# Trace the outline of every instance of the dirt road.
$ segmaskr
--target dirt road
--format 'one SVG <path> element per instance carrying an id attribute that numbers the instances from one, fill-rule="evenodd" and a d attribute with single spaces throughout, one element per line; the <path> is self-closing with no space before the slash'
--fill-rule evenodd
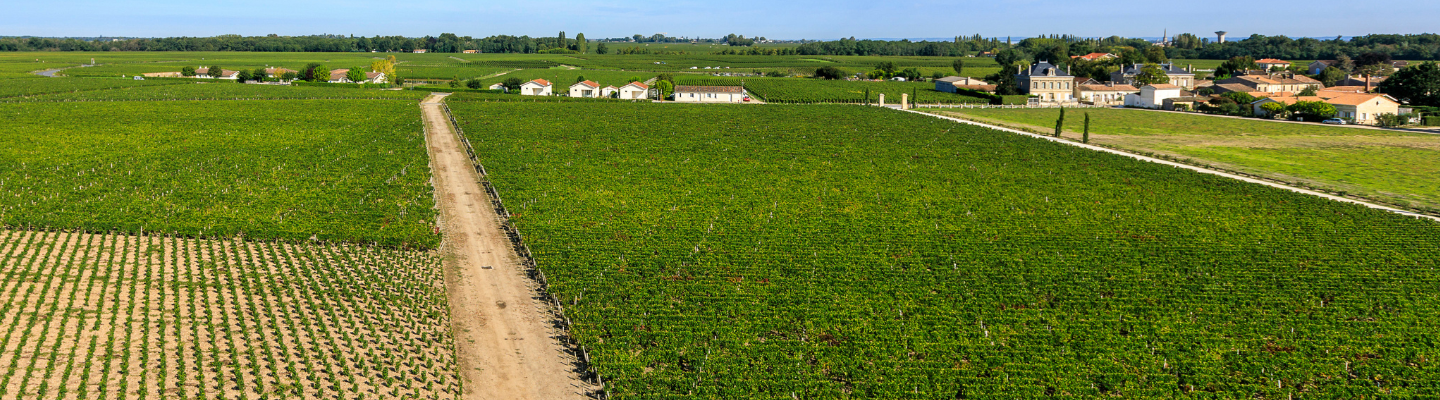
<path id="1" fill-rule="evenodd" d="M 474 169 L 441 108 L 443 95 L 429 97 L 422 103 L 436 196 L 441 208 L 444 262 L 465 399 L 583 399 L 595 389 L 576 374 L 575 358 L 561 344 L 551 308 L 537 297 L 535 283 L 526 276 L 523 267 L 504 233 L 487 195 L 478 183 Z"/>

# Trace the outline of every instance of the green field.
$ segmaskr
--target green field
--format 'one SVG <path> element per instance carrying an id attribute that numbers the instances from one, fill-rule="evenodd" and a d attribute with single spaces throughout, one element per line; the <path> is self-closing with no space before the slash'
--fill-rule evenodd
<path id="1" fill-rule="evenodd" d="M 239 234 L 259 239 L 324 240 L 430 248 L 440 241 L 432 229 L 435 218 L 419 112 L 413 101 L 331 100 L 296 100 L 292 101 L 213 101 L 18 103 L 0 105 L 0 184 L 0 225 L 175 233 L 208 237 L 227 237 Z"/>
<path id="2" fill-rule="evenodd" d="M 420 101 L 428 92 L 404 90 L 381 90 L 335 87 L 316 87 L 246 84 L 238 84 L 232 81 L 220 81 L 200 80 L 196 82 L 189 79 L 176 78 L 163 80 L 153 79 L 141 82 L 163 82 L 169 84 L 161 86 L 156 85 L 124 87 L 107 90 L 99 90 L 0 98 L 0 102 L 59 102 L 90 101 L 149 101 L 172 100 L 265 100 L 288 99 L 387 99 Z M 55 82 L 72 81 L 76 79 L 54 79 Z"/>
<path id="3" fill-rule="evenodd" d="M 456 103 L 451 105 L 505 202 L 600 375 L 615 398 L 1280 398 L 1426 397 L 1437 393 L 1435 332 L 1440 331 L 1437 263 L 1440 259 L 1440 227 L 1428 221 L 1014 135 L 888 110 L 847 106 L 728 107 L 615 103 Z"/>
<path id="4" fill-rule="evenodd" d="M 1440 136 L 1416 133 L 1349 128 L 1310 124 L 1298 124 L 1133 110 L 1088 109 L 1070 111 L 1066 120 L 1066 137 L 1078 139 L 1083 131 L 1083 112 L 1092 116 L 1092 139 L 1094 143 L 1188 159 L 1200 163 L 1349 194 L 1353 194 L 1432 212 L 1440 211 L 1440 182 L 1433 178 L 1440 173 Z M 965 109 L 938 112 L 1051 133 L 1059 111 L 1052 109 Z"/>

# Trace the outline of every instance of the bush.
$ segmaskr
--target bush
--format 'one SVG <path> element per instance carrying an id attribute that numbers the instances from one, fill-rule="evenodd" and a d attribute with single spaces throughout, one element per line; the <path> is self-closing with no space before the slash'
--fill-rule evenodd
<path id="1" fill-rule="evenodd" d="M 825 79 L 836 80 L 845 78 L 845 73 L 838 68 L 831 66 L 826 66 L 817 69 L 815 72 L 815 77 Z"/>
<path id="2" fill-rule="evenodd" d="M 1423 126 L 1440 126 L 1440 116 L 1424 116 L 1423 119 Z"/>
<path id="3" fill-rule="evenodd" d="M 1385 127 L 1397 127 L 1405 125 L 1408 123 L 1409 117 L 1393 114 L 1386 113 L 1382 114 L 1376 115 L 1376 121 L 1378 126 Z"/>
<path id="4" fill-rule="evenodd" d="M 1003 95 L 999 96 L 1001 99 L 1000 105 L 1023 105 L 1028 104 L 1029 95 Z"/>

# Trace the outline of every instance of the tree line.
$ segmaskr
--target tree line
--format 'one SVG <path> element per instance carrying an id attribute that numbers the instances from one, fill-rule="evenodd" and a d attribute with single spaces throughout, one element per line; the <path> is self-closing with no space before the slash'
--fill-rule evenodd
<path id="1" fill-rule="evenodd" d="M 1046 35 L 1018 40 L 1011 38 L 984 38 L 979 35 L 959 36 L 949 41 L 898 41 L 845 39 L 805 43 L 783 51 L 747 51 L 727 50 L 725 54 L 783 55 L 936 56 L 954 57 L 992 55 L 1007 50 L 1018 51 L 1027 56 L 1063 63 L 1069 56 L 1100 52 L 1161 52 L 1165 58 L 1194 59 L 1229 59 L 1237 57 L 1296 59 L 1334 59 L 1342 55 L 1354 58 L 1367 53 L 1385 54 L 1395 59 L 1412 60 L 1440 60 L 1440 34 L 1382 34 L 1324 40 L 1311 38 L 1253 35 L 1247 38 L 1221 43 L 1186 33 L 1171 37 L 1168 46 L 1155 46 L 1147 40 L 1114 36 L 1103 38 L 1085 38 L 1069 35 Z M 335 35 L 291 36 L 252 36 L 224 35 L 212 37 L 183 37 L 94 41 L 48 38 L 0 38 L 0 51 L 211 51 L 302 52 L 409 51 L 421 49 L 431 52 L 452 53 L 473 50 L 489 53 L 585 53 L 595 49 L 582 48 L 589 43 L 581 34 L 571 39 L 563 31 L 555 37 L 538 37 L 501 35 L 479 38 L 448 33 L 417 38 L 396 36 L 352 37 Z M 676 42 L 696 40 L 752 48 L 756 40 L 733 34 L 717 39 L 682 39 L 657 34 L 599 41 Z"/>

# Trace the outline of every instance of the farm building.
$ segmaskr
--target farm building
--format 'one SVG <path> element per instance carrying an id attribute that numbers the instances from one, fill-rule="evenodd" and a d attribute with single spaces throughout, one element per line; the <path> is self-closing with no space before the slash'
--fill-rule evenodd
<path id="1" fill-rule="evenodd" d="M 205 78 L 224 79 L 233 80 L 238 79 L 238 71 L 226 70 L 222 70 L 218 77 L 210 76 L 210 68 L 206 67 L 207 68 L 200 68 L 196 69 L 196 78 Z"/>
<path id="2" fill-rule="evenodd" d="M 986 82 L 976 79 L 968 77 L 950 76 L 935 80 L 935 90 L 940 92 L 955 93 L 957 87 L 964 86 L 968 86 L 989 85 Z"/>
<path id="3" fill-rule="evenodd" d="M 613 97 L 617 93 L 619 89 L 613 86 L 607 86 L 601 89 L 600 93 L 601 97 L 608 97 L 606 98 Z"/>
<path id="4" fill-rule="evenodd" d="M 1050 103 L 1074 101 L 1074 77 L 1069 73 L 1046 61 L 1041 61 L 1034 64 L 1027 70 L 1023 66 L 1017 67 L 1017 76 L 1016 82 L 1022 92 L 1038 97 L 1040 102 Z"/>
<path id="5" fill-rule="evenodd" d="M 1168 84 L 1179 86 L 1188 90 L 1195 88 L 1195 75 L 1192 68 L 1183 69 L 1176 67 L 1173 63 L 1159 64 L 1159 66 L 1169 78 Z M 1130 85 L 1136 85 L 1135 76 L 1140 73 L 1144 65 L 1142 64 L 1132 64 L 1123 66 L 1120 71 L 1112 72 L 1110 81 Z"/>
<path id="6" fill-rule="evenodd" d="M 649 98 L 649 87 L 643 83 L 639 82 L 631 82 L 618 89 L 619 93 L 618 97 L 621 99 L 629 99 L 633 100 L 638 99 L 645 99 Z"/>
<path id="7" fill-rule="evenodd" d="M 417 49 L 413 50 L 413 53 L 425 53 L 428 51 L 425 49 Z"/>
<path id="8" fill-rule="evenodd" d="M 676 86 L 674 93 L 675 101 L 680 102 L 723 103 L 735 103 L 742 102 L 746 95 L 744 88 L 739 86 Z"/>
<path id="9" fill-rule="evenodd" d="M 477 54 L 480 52 L 477 50 L 465 50 L 461 53 L 468 54 Z"/>
<path id="10" fill-rule="evenodd" d="M 1136 88 L 1131 85 L 1109 83 L 1101 84 L 1092 84 L 1086 84 L 1078 85 L 1075 91 L 1075 97 L 1083 102 L 1099 105 L 1119 105 L 1123 104 L 1127 95 L 1140 93 L 1140 89 Z"/>
<path id="11" fill-rule="evenodd" d="M 601 87 L 598 83 L 587 80 L 573 84 L 569 89 L 569 96 L 571 97 L 594 98 L 599 96 Z"/>
<path id="12" fill-rule="evenodd" d="M 1083 55 L 1071 56 L 1072 59 L 1079 59 L 1087 61 L 1094 61 L 1110 59 L 1117 58 L 1117 56 L 1113 54 L 1109 53 L 1088 53 L 1090 54 Z"/>
<path id="13" fill-rule="evenodd" d="M 1154 84 L 1141 87 L 1139 93 L 1131 94 L 1125 96 L 1124 105 L 1128 107 L 1134 107 L 1154 109 L 1161 109 L 1164 105 L 1164 100 L 1181 97 L 1180 93 L 1182 89 L 1180 86 L 1169 84 Z"/>
<path id="14" fill-rule="evenodd" d="M 143 73 L 142 75 L 145 77 L 183 77 L 182 72 L 155 72 L 151 73 Z"/>
<path id="15" fill-rule="evenodd" d="M 1351 93 L 1324 91 L 1320 91 L 1317 96 L 1279 96 L 1260 99 L 1251 104 L 1256 115 L 1267 115 L 1261 106 L 1267 103 L 1281 103 L 1287 105 L 1292 105 L 1299 101 L 1320 101 L 1334 106 L 1337 112 L 1336 117 L 1352 120 L 1356 124 L 1372 125 L 1377 123 L 1377 117 L 1382 114 L 1400 114 L 1400 104 L 1394 99 L 1385 94 Z"/>
<path id="16" fill-rule="evenodd" d="M 1324 86 L 1321 82 L 1303 75 L 1289 74 L 1269 74 L 1267 75 L 1244 75 L 1222 80 L 1216 82 L 1216 93 L 1222 93 L 1234 91 L 1253 91 L 1273 93 L 1284 92 L 1301 92 L 1310 87 L 1318 89 Z M 1249 90 L 1239 90 L 1242 86 Z"/>
<path id="17" fill-rule="evenodd" d="M 544 79 L 535 79 L 521 85 L 519 95 L 544 96 L 548 96 L 552 95 L 552 84 Z"/>
<path id="18" fill-rule="evenodd" d="M 337 69 L 331 71 L 330 83 L 386 83 L 386 78 L 385 74 L 377 72 L 365 72 L 366 77 L 364 81 L 358 82 L 352 82 L 347 76 L 349 69 Z"/>
<path id="19" fill-rule="evenodd" d="M 1256 61 L 1256 64 L 1260 66 L 1264 71 L 1269 71 L 1277 67 L 1281 69 L 1287 69 L 1293 64 L 1290 62 L 1272 58 L 1265 58 Z"/>
<path id="20" fill-rule="evenodd" d="M 505 87 L 503 83 L 494 83 L 488 87 L 489 90 L 493 90 L 508 91 L 506 87 Z"/>
<path id="21" fill-rule="evenodd" d="M 268 78 L 278 78 L 282 77 L 286 73 L 295 73 L 298 75 L 298 71 L 288 69 L 279 67 L 272 67 L 264 69 Z"/>

